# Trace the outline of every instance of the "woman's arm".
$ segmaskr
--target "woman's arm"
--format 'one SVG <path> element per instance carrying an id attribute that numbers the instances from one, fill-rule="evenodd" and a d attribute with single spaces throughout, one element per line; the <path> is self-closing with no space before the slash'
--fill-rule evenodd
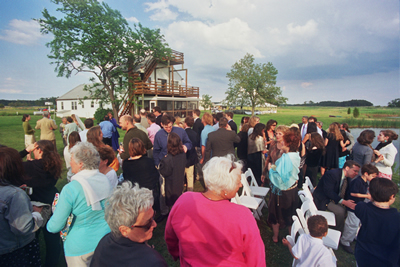
<path id="1" fill-rule="evenodd" d="M 18 191 L 14 194 L 4 215 L 4 218 L 8 221 L 10 228 L 11 232 L 17 236 L 22 236 L 33 232 L 35 225 L 35 221 L 32 215 L 32 207 L 29 198 L 24 191 L 20 190 L 16 190 Z"/>
<path id="2" fill-rule="evenodd" d="M 368 150 L 367 149 L 364 155 L 363 165 L 371 163 L 373 154 L 373 149 L 367 146 Z"/>
<path id="3" fill-rule="evenodd" d="M 386 167 L 390 167 L 393 166 L 396 154 L 397 154 L 397 150 L 393 145 L 393 149 L 388 150 L 387 153 L 379 154 L 383 156 L 383 159 L 381 159 L 382 165 L 383 163 Z"/>
<path id="4" fill-rule="evenodd" d="M 73 199 L 75 198 L 75 194 L 77 194 L 72 190 L 70 188 L 72 183 L 76 183 L 78 182 L 74 181 L 69 184 L 66 185 L 62 190 L 59 197 L 57 205 L 53 214 L 47 224 L 47 230 L 52 233 L 56 233 L 62 230 L 65 226 L 68 218 L 72 212 L 73 208 Z"/>
<path id="5" fill-rule="evenodd" d="M 325 147 L 328 145 L 329 141 L 329 139 L 327 138 L 325 138 Z"/>

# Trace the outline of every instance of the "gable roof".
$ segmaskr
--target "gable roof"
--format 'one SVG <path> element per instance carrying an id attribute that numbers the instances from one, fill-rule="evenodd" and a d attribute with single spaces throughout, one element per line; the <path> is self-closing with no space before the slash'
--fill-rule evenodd
<path id="1" fill-rule="evenodd" d="M 91 84 L 81 84 L 69 91 L 65 94 L 56 99 L 57 100 L 72 100 L 83 99 L 84 97 L 88 97 L 88 99 L 91 99 L 90 92 L 88 91 L 83 90 L 85 85 L 89 85 L 88 86 Z M 99 89 L 103 88 L 103 86 L 98 86 Z"/>

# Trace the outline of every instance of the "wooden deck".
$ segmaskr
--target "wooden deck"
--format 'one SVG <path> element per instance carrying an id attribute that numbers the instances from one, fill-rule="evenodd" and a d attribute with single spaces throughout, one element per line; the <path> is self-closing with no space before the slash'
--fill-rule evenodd
<path id="1" fill-rule="evenodd" d="M 199 87 L 187 87 L 183 85 L 174 85 L 164 84 L 156 82 L 148 83 L 150 82 L 135 82 L 135 89 L 132 94 L 139 95 L 143 94 L 148 95 L 171 96 L 194 97 L 199 97 Z"/>

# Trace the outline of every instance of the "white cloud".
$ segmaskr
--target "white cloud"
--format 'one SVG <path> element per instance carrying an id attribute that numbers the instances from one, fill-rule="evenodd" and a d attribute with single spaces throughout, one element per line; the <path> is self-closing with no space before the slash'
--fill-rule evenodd
<path id="1" fill-rule="evenodd" d="M 317 32 L 317 30 L 318 24 L 312 19 L 308 21 L 307 22 L 304 26 L 299 26 L 301 25 L 294 26 L 294 23 L 291 23 L 287 25 L 287 29 L 290 35 L 297 35 L 301 37 L 307 37 L 314 36 Z"/>
<path id="2" fill-rule="evenodd" d="M 301 85 L 301 87 L 305 89 L 313 85 L 313 83 L 309 82 L 302 82 Z"/>
<path id="3" fill-rule="evenodd" d="M 135 23 L 138 23 L 140 21 L 135 17 L 130 17 L 125 19 L 127 20 L 127 21 Z"/>
<path id="4" fill-rule="evenodd" d="M 153 3 L 149 2 L 144 4 L 148 7 L 145 10 L 145 12 L 155 11 L 154 12 L 150 17 L 151 20 L 158 21 L 165 21 L 174 20 L 178 17 L 178 13 L 174 12 L 169 9 L 169 5 L 165 0 L 161 0 L 161 1 Z"/>
<path id="5" fill-rule="evenodd" d="M 10 42 L 23 45 L 33 45 L 37 43 L 37 42 L 42 36 L 40 32 L 40 27 L 37 22 L 32 20 L 28 21 L 24 21 L 16 19 L 12 19 L 9 24 L 9 29 L 3 30 L 3 34 L 0 35 L 0 39 Z"/>
<path id="6" fill-rule="evenodd" d="M 22 90 L 10 89 L 0 89 L 0 92 L 3 93 L 11 94 L 14 93 L 14 94 L 16 93 L 20 94 L 18 93 L 22 93 Z"/>

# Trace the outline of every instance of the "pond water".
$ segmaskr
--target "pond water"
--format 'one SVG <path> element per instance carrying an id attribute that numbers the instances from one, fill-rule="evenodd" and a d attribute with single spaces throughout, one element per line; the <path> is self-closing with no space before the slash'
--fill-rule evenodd
<path id="1" fill-rule="evenodd" d="M 376 138 L 379 134 L 381 130 L 383 130 L 387 129 L 392 130 L 398 134 L 399 135 L 400 135 L 400 131 L 399 129 L 389 128 L 350 128 L 350 131 L 353 136 L 354 136 L 355 140 L 355 142 L 359 135 L 362 131 L 367 129 L 372 130 L 375 132 L 375 136 L 376 136 L 373 143 L 372 142 L 372 146 L 375 150 L 375 148 L 379 143 Z M 400 151 L 399 146 L 400 143 L 398 138 L 398 140 L 393 141 L 393 145 L 397 148 L 398 153 L 397 153 L 395 158 L 396 170 L 399 170 L 400 165 L 399 152 Z"/>

